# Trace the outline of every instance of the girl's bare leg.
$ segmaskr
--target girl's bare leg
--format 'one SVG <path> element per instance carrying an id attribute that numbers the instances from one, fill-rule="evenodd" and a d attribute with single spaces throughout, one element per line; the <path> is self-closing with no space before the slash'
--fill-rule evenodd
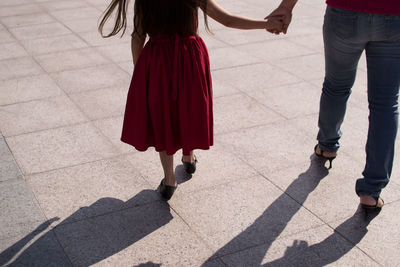
<path id="1" fill-rule="evenodd" d="M 194 155 L 193 151 L 194 150 L 190 151 L 189 155 L 183 155 L 183 161 L 186 162 L 192 162 L 193 164 L 194 160 Z"/>
<path id="2" fill-rule="evenodd" d="M 161 163 L 164 171 L 165 181 L 164 179 L 164 184 L 170 186 L 176 186 L 176 179 L 174 174 L 173 161 L 173 155 L 167 155 L 165 151 L 161 152 L 159 152 Z"/>

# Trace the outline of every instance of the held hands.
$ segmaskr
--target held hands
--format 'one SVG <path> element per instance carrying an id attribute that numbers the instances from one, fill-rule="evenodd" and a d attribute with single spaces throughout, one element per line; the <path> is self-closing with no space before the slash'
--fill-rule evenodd
<path id="1" fill-rule="evenodd" d="M 267 18 L 266 23 L 265 29 L 269 32 L 273 33 L 278 35 L 279 33 L 284 32 L 284 25 L 283 17 L 281 16 L 272 16 L 274 17 Z"/>
<path id="2" fill-rule="evenodd" d="M 282 21 L 282 28 L 280 29 L 270 29 L 266 26 L 266 30 L 272 33 L 277 34 L 281 33 L 282 31 L 285 35 L 287 32 L 288 27 L 291 22 L 292 18 L 292 9 L 284 6 L 280 6 L 277 8 L 266 17 L 264 18 L 270 20 L 276 18 L 274 19 L 278 19 Z"/>

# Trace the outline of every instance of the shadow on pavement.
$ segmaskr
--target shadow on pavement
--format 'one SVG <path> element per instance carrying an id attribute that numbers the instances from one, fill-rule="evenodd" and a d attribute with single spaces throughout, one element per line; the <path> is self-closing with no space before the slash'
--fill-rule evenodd
<path id="1" fill-rule="evenodd" d="M 235 266 L 260 266 L 267 252 L 272 244 L 284 230 L 294 215 L 298 212 L 309 195 L 318 185 L 321 180 L 328 175 L 328 170 L 324 166 L 324 161 L 312 155 L 309 168 L 298 176 L 287 188 L 284 193 L 277 198 L 263 213 L 262 215 L 255 220 L 253 224 L 246 229 L 221 248 L 203 264 L 204 267 L 207 261 L 216 257 L 221 257 L 244 250 L 248 248 L 259 247 L 247 254 L 246 258 L 240 257 L 239 262 L 235 261 Z M 295 194 L 295 200 L 299 205 L 289 204 L 293 201 L 287 201 Z"/>
<path id="2" fill-rule="evenodd" d="M 88 207 L 84 208 L 86 214 L 100 214 L 88 218 L 82 217 L 82 210 L 78 210 L 59 224 L 49 231 L 48 227 L 59 218 L 50 219 L 39 226 L 33 231 L 5 250 L 0 255 L 0 266 L 71 266 L 71 261 L 74 266 L 89 266 L 101 261 L 123 250 L 168 223 L 173 218 L 168 204 L 163 201 L 154 201 L 154 190 L 143 190 L 134 197 L 125 202 L 114 198 L 104 198 L 100 199 Z M 150 262 L 137 265 L 141 267 L 148 266 L 159 266 L 161 265 Z M 142 204 L 144 199 L 150 199 L 146 204 Z M 65 255 L 64 251 L 68 254 L 69 260 Z M 58 243 L 57 238 L 62 246 Z"/>
<path id="3" fill-rule="evenodd" d="M 274 261 L 268 263 L 262 266 L 268 267 L 279 266 L 325 266 L 338 260 L 352 249 L 361 241 L 368 231 L 367 227 L 372 220 L 377 216 L 379 212 L 371 212 L 369 213 L 357 212 L 352 216 L 336 228 L 334 233 L 321 242 L 320 243 L 309 246 L 306 241 L 295 240 L 292 246 L 288 247 L 287 248 L 283 257 Z M 345 245 L 337 240 L 340 238 L 337 233 L 341 234 L 346 233 L 346 239 L 352 240 Z"/>

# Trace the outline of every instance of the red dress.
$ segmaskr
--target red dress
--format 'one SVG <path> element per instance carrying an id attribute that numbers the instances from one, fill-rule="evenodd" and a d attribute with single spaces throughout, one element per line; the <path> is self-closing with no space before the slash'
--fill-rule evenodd
<path id="1" fill-rule="evenodd" d="M 166 151 L 167 155 L 171 155 L 182 148 L 184 155 L 188 155 L 192 149 L 208 149 L 213 143 L 212 85 L 211 80 L 209 58 L 206 46 L 201 38 L 197 36 L 184 37 L 177 35 L 152 37 L 146 44 L 141 53 L 135 67 L 127 99 L 121 140 L 133 146 L 140 151 L 144 151 L 151 147 L 155 147 L 156 151 Z"/>

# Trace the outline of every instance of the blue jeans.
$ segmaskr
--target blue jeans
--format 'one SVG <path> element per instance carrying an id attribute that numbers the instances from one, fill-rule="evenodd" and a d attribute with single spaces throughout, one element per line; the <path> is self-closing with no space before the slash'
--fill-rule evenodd
<path id="1" fill-rule="evenodd" d="M 356 187 L 356 193 L 360 196 L 378 196 L 389 181 L 392 169 L 394 153 L 394 148 L 398 125 L 398 99 L 400 80 L 400 16 L 390 15 L 372 14 L 327 7 L 325 17 L 323 30 L 325 53 L 325 76 L 320 103 L 320 109 L 318 125 L 320 130 L 317 137 L 320 147 L 326 152 L 336 152 L 339 148 L 339 140 L 342 134 L 340 129 L 346 110 L 346 104 L 355 80 L 357 65 L 362 52 L 366 52 L 368 76 L 369 126 L 366 148 L 366 163 L 362 178 L 357 180 Z"/>

